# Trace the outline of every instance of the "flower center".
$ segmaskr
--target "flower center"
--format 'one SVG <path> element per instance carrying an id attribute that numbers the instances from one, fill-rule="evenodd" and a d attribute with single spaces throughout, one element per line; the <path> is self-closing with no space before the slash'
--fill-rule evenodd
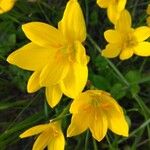
<path id="1" fill-rule="evenodd" d="M 132 48 L 137 45 L 138 42 L 137 41 L 133 34 L 131 32 L 129 33 L 125 36 L 124 37 L 123 44 L 122 45 L 122 49 L 131 48 Z"/>

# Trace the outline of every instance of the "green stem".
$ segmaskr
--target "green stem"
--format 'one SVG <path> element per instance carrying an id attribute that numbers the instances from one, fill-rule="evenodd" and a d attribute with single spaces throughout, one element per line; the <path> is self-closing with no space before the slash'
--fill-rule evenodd
<path id="1" fill-rule="evenodd" d="M 63 119 L 65 117 L 71 115 L 69 114 L 68 113 L 71 103 L 69 103 L 66 107 L 60 114 L 60 116 L 59 114 L 56 118 L 49 120 L 52 122 L 53 122 Z"/>
<path id="2" fill-rule="evenodd" d="M 98 150 L 97 144 L 95 139 L 93 137 L 93 144 L 94 150 Z"/>
<path id="3" fill-rule="evenodd" d="M 87 130 L 85 141 L 85 150 L 88 150 L 88 146 L 89 134 L 89 130 Z"/>

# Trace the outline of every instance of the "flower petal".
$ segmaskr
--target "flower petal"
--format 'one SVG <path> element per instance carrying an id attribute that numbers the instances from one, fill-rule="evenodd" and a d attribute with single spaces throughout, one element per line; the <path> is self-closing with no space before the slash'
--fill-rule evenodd
<path id="1" fill-rule="evenodd" d="M 41 133 L 36 140 L 33 146 L 32 150 L 44 150 L 46 147 L 46 145 L 47 147 L 50 140 L 52 137 L 52 135 L 50 133 L 52 132 L 51 129 L 47 129 L 47 130 Z"/>
<path id="2" fill-rule="evenodd" d="M 58 104 L 62 96 L 62 92 L 59 86 L 60 85 L 56 85 L 52 86 L 46 87 L 46 96 L 48 104 L 53 108 L 54 107 Z"/>
<path id="3" fill-rule="evenodd" d="M 124 9 L 127 2 L 127 0 L 118 0 L 118 2 L 116 3 L 118 3 L 117 7 L 119 12 L 120 12 Z"/>
<path id="4" fill-rule="evenodd" d="M 85 49 L 81 43 L 82 42 L 77 41 L 75 42 L 74 42 L 75 56 L 75 61 L 83 65 L 87 65 L 87 64 L 89 60 L 88 56 L 86 54 Z"/>
<path id="5" fill-rule="evenodd" d="M 61 89 L 65 95 L 66 95 L 71 98 L 75 98 L 80 93 L 81 93 L 85 86 L 87 81 L 88 75 L 88 69 L 86 65 L 82 65 L 78 63 L 71 63 L 67 74 L 66 76 L 63 80 L 60 85 L 61 85 Z"/>
<path id="6" fill-rule="evenodd" d="M 120 54 L 119 58 L 122 60 L 128 59 L 133 56 L 133 52 L 134 53 L 132 49 L 127 48 L 127 49 L 122 50 L 122 52 Z"/>
<path id="7" fill-rule="evenodd" d="M 86 93 L 88 92 L 82 92 L 84 93 L 80 93 L 73 101 L 70 108 L 70 112 L 74 114 L 79 112 L 81 110 L 86 110 L 90 107 L 91 99 L 90 95 L 88 94 Z"/>
<path id="8" fill-rule="evenodd" d="M 48 128 L 49 128 L 49 124 L 45 124 L 43 125 L 38 125 L 31 128 L 22 133 L 22 134 L 18 137 L 23 138 L 31 136 L 36 135 L 42 132 Z"/>
<path id="9" fill-rule="evenodd" d="M 128 136 L 128 132 L 129 128 L 126 120 L 125 119 L 122 108 L 119 105 L 113 98 L 107 95 L 103 95 L 102 108 L 105 113 L 106 117 L 107 115 L 108 124 L 108 128 L 114 132 L 115 133 L 119 135 Z"/>
<path id="10" fill-rule="evenodd" d="M 134 52 L 136 55 L 143 56 L 150 56 L 150 42 L 142 42 L 138 44 L 139 45 L 134 48 Z"/>
<path id="11" fill-rule="evenodd" d="M 102 51 L 102 56 L 109 58 L 113 58 L 118 56 L 121 51 L 121 46 L 120 48 L 119 44 L 109 44 L 105 47 L 107 48 Z"/>
<path id="12" fill-rule="evenodd" d="M 51 86 L 59 83 L 66 75 L 68 71 L 68 65 L 69 65 L 67 61 L 67 60 L 64 59 L 60 60 L 61 58 L 57 60 L 58 59 L 52 58 L 53 59 L 49 60 L 49 62 L 44 68 L 41 73 L 40 78 L 40 85 L 43 86 Z"/>
<path id="13" fill-rule="evenodd" d="M 149 16 L 150 14 L 150 5 L 149 3 L 146 11 Z"/>
<path id="14" fill-rule="evenodd" d="M 8 1 L 4 0 L 1 0 L 0 3 L 0 14 L 4 13 L 12 9 L 16 1 L 17 0 L 6 0 Z"/>
<path id="15" fill-rule="evenodd" d="M 119 29 L 119 31 L 124 33 L 125 32 L 129 32 L 127 31 L 131 30 L 131 17 L 130 13 L 126 10 L 123 10 L 121 13 L 119 18 L 116 23 L 116 26 L 115 26 L 118 31 Z"/>
<path id="16" fill-rule="evenodd" d="M 90 118 L 90 122 L 89 126 L 90 130 L 92 133 L 92 135 L 96 140 L 101 141 L 104 137 L 106 134 L 108 126 L 107 119 L 105 115 L 101 109 L 99 108 L 93 108 L 92 112 L 91 110 L 91 115 L 92 117 Z"/>
<path id="17" fill-rule="evenodd" d="M 61 46 L 63 42 L 62 40 L 63 38 L 62 39 L 62 34 L 60 33 L 58 29 L 57 29 L 52 26 L 45 23 L 39 22 L 32 22 L 22 25 L 22 28 L 25 34 L 30 40 L 38 45 L 42 46 L 43 47 L 59 47 Z"/>
<path id="18" fill-rule="evenodd" d="M 145 40 L 150 37 L 150 28 L 145 26 L 141 26 L 143 27 L 138 27 L 138 28 L 134 30 L 134 36 L 135 36 L 137 41 L 140 42 L 144 41 Z"/>
<path id="19" fill-rule="evenodd" d="M 51 139 L 48 145 L 48 150 L 64 150 L 65 144 L 65 139 L 63 133 L 62 132 L 58 134 L 60 135 L 58 137 L 54 137 L 52 140 Z"/>
<path id="20" fill-rule="evenodd" d="M 150 27 L 150 16 L 148 17 L 147 17 L 146 21 L 148 26 Z"/>
<path id="21" fill-rule="evenodd" d="M 109 0 L 97 0 L 97 5 L 98 3 L 99 7 L 103 8 L 107 8 L 109 6 L 110 2 Z"/>
<path id="22" fill-rule="evenodd" d="M 63 34 L 66 37 L 67 41 L 73 41 L 77 40 L 81 42 L 83 42 L 86 38 L 86 27 L 83 14 L 80 6 L 77 0 L 69 0 L 66 7 L 62 20 L 59 23 L 59 29 Z"/>
<path id="23" fill-rule="evenodd" d="M 80 134 L 84 132 L 84 131 L 88 129 L 89 119 L 89 117 L 90 113 L 87 117 L 87 112 L 85 111 L 83 111 L 77 114 L 73 114 L 71 121 L 71 123 L 68 128 L 67 131 L 67 137 L 75 136 Z M 84 123 L 83 121 L 84 119 Z"/>
<path id="24" fill-rule="evenodd" d="M 31 70 L 31 71 L 40 70 L 44 65 L 48 63 L 50 54 L 51 52 L 50 50 L 43 48 L 33 43 L 30 43 L 26 45 L 10 54 L 7 59 L 8 62 L 12 64 L 16 65 L 24 69 Z"/>
<path id="25" fill-rule="evenodd" d="M 119 43 L 121 40 L 121 35 L 119 34 L 120 33 L 115 30 L 108 30 L 104 32 L 104 36 L 107 41 L 107 42 L 112 43 Z"/>
<path id="26" fill-rule="evenodd" d="M 118 11 L 117 6 L 118 5 L 109 5 L 108 9 L 107 10 L 107 14 L 110 21 L 114 24 L 116 24 L 117 20 L 119 19 L 120 15 L 121 12 Z"/>
<path id="27" fill-rule="evenodd" d="M 35 71 L 30 77 L 28 81 L 27 88 L 28 93 L 32 93 L 35 92 L 41 88 L 40 84 L 39 83 L 40 72 L 39 71 Z"/>

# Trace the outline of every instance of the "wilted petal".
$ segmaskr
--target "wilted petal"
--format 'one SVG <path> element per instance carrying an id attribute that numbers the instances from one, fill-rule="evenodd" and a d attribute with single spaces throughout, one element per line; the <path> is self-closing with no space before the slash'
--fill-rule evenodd
<path id="1" fill-rule="evenodd" d="M 23 138 L 31 136 L 38 134 L 42 132 L 48 128 L 49 128 L 49 124 L 44 124 L 46 125 L 38 125 L 31 128 L 27 130 L 20 135 L 20 138 Z"/>
<path id="2" fill-rule="evenodd" d="M 134 52 L 136 55 L 143 56 L 150 56 L 150 42 L 143 42 L 139 43 L 135 48 L 134 46 Z"/>
<path id="3" fill-rule="evenodd" d="M 16 65 L 24 69 L 31 70 L 31 71 L 40 70 L 44 65 L 48 63 L 50 54 L 51 54 L 51 50 L 49 49 L 44 48 L 37 45 L 33 43 L 30 43 L 26 45 L 10 54 L 7 59 L 8 62 L 12 64 Z"/>
<path id="4" fill-rule="evenodd" d="M 50 25 L 46 24 L 47 23 L 37 22 L 32 22 L 22 25 L 22 28 L 25 34 L 30 40 L 38 45 L 42 46 L 43 47 L 47 47 L 45 48 L 50 47 L 50 48 L 53 47 L 57 47 L 57 48 L 61 46 L 62 46 L 63 41 L 62 40 L 62 35 L 59 30 Z"/>
<path id="5" fill-rule="evenodd" d="M 137 41 L 140 42 L 144 41 L 145 40 L 150 37 L 150 28 L 145 26 L 141 26 L 143 27 L 138 27 L 138 28 L 134 30 L 134 36 L 135 36 Z"/>
<path id="6" fill-rule="evenodd" d="M 75 40 L 82 42 L 86 39 L 86 28 L 83 14 L 79 4 L 77 0 L 69 0 L 66 7 L 62 20 L 59 23 L 59 29 L 63 34 L 66 37 L 67 41 L 77 41 Z"/>
<path id="7" fill-rule="evenodd" d="M 54 85 L 52 86 L 46 87 L 46 96 L 48 104 L 53 108 L 54 107 L 58 104 L 62 96 L 62 92 L 59 86 L 60 85 Z"/>

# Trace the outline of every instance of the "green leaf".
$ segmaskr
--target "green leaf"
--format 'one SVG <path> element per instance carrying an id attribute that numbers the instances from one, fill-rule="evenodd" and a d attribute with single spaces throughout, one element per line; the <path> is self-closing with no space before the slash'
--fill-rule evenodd
<path id="1" fill-rule="evenodd" d="M 104 77 L 99 75 L 93 75 L 93 77 L 92 81 L 94 86 L 99 89 L 104 90 L 109 90 L 110 88 L 110 84 L 108 80 Z"/>
<path id="2" fill-rule="evenodd" d="M 122 84 L 118 83 L 117 83 L 115 84 L 114 84 L 110 92 L 111 92 L 112 96 L 116 99 L 120 99 L 124 97 L 126 94 L 126 90 L 124 88 Z"/>

